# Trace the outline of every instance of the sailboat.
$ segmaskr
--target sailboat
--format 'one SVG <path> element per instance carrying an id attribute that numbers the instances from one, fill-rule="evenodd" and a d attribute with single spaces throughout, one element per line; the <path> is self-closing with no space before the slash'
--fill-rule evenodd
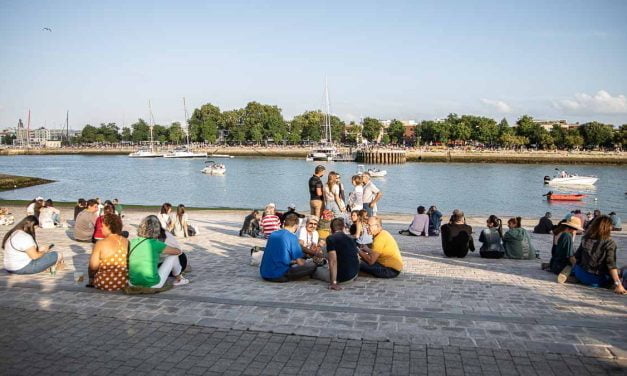
<path id="1" fill-rule="evenodd" d="M 196 153 L 191 150 L 189 135 L 189 129 L 188 116 L 186 106 L 185 98 L 183 98 L 183 102 L 185 117 L 185 122 L 186 126 L 184 130 L 186 135 L 187 142 L 185 146 L 181 146 L 176 148 L 172 151 L 163 155 L 164 158 L 207 158 L 207 153 L 200 152 Z"/>
<path id="2" fill-rule="evenodd" d="M 154 149 L 153 133 L 154 121 L 150 99 L 148 103 L 149 107 L 149 118 L 150 140 L 150 144 L 149 148 L 141 148 L 137 151 L 129 154 L 128 156 L 132 158 L 152 158 L 161 157 L 162 154 L 155 152 Z"/>
<path id="3" fill-rule="evenodd" d="M 313 149 L 306 157 L 306 161 L 333 161 L 333 159 L 339 155 L 337 149 L 333 146 L 332 142 L 330 105 L 327 82 L 325 78 L 325 98 L 326 110 L 324 117 L 323 131 L 324 135 L 319 146 Z"/>

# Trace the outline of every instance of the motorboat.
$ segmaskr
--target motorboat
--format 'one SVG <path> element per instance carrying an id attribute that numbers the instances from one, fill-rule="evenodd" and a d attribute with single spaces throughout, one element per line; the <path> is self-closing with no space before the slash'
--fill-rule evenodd
<path id="1" fill-rule="evenodd" d="M 224 175 L 226 171 L 226 168 L 224 164 L 213 162 L 215 161 L 207 161 L 205 162 L 206 166 L 200 171 L 203 173 L 210 175 Z"/>
<path id="2" fill-rule="evenodd" d="M 150 149 L 146 148 L 143 148 L 135 152 L 130 153 L 127 157 L 134 158 L 153 158 L 162 157 L 162 154 L 160 153 L 155 152 Z"/>
<path id="3" fill-rule="evenodd" d="M 321 146 L 312 150 L 306 157 L 306 161 L 333 161 L 339 154 L 337 150 L 334 146 Z"/>
<path id="4" fill-rule="evenodd" d="M 580 201 L 587 196 L 584 194 L 556 194 L 551 191 L 548 192 L 548 193 L 543 196 L 546 196 L 548 201 Z"/>
<path id="5" fill-rule="evenodd" d="M 191 151 L 188 147 L 178 147 L 172 151 L 163 155 L 164 158 L 206 158 L 208 153 L 204 152 L 195 152 Z"/>
<path id="6" fill-rule="evenodd" d="M 559 171 L 552 179 L 549 175 L 544 177 L 544 184 L 553 185 L 593 185 L 597 182 L 598 178 L 595 176 L 582 176 L 574 174 L 570 174 L 565 171 Z"/>
<path id="7" fill-rule="evenodd" d="M 382 170 L 375 168 L 370 168 L 366 169 L 364 165 L 358 165 L 358 167 L 357 174 L 360 175 L 366 172 L 372 177 L 384 177 L 388 174 L 386 170 Z"/>

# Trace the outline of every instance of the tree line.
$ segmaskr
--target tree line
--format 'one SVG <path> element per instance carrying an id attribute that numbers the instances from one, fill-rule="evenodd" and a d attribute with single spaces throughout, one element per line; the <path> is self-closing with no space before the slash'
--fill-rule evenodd
<path id="1" fill-rule="evenodd" d="M 510 126 L 505 118 L 498 122 L 491 118 L 479 116 L 450 114 L 444 119 L 436 121 L 426 120 L 419 123 L 408 133 L 401 121 L 393 120 L 386 129 L 378 119 L 365 117 L 360 125 L 353 122 L 347 124 L 334 115 L 330 117 L 332 138 L 334 142 L 351 143 L 361 143 L 364 139 L 371 143 L 390 144 L 411 146 L 430 144 L 456 145 L 477 144 L 514 148 L 523 146 L 550 149 L 554 148 L 567 149 L 583 147 L 627 147 L 627 123 L 616 129 L 611 125 L 598 122 L 590 122 L 574 128 L 564 128 L 556 124 L 548 131 L 527 115 L 520 117 L 514 126 Z M 268 142 L 279 144 L 287 143 L 318 142 L 324 137 L 322 127 L 325 114 L 318 110 L 305 112 L 288 121 L 284 119 L 279 106 L 250 102 L 243 108 L 223 111 L 209 102 L 194 110 L 188 122 L 190 141 L 213 144 L 220 139 L 231 144 L 257 143 Z M 148 141 L 150 137 L 150 126 L 142 118 L 132 125 L 120 128 L 114 123 L 102 124 L 98 127 L 86 124 L 79 136 L 72 140 L 73 143 L 115 143 L 123 141 L 137 143 Z M 185 128 L 177 121 L 168 126 L 155 124 L 153 128 L 153 139 L 158 142 L 179 144 L 186 141 Z"/>

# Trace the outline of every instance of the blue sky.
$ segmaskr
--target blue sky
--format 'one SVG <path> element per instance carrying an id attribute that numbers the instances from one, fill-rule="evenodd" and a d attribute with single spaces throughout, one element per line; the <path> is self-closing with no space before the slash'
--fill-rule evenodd
<path id="1" fill-rule="evenodd" d="M 224 110 L 242 107 L 251 99 L 281 107 L 286 118 L 323 105 L 324 79 L 328 78 L 332 112 L 349 122 L 364 116 L 421 120 L 443 117 L 450 112 L 481 115 L 512 120 L 526 113 L 538 118 L 556 118 L 582 122 L 596 119 L 617 125 L 627 123 L 627 1 L 375 1 L 221 1 L 0 1 L 0 128 L 12 126 L 31 109 L 33 126 L 57 127 L 64 122 L 66 109 L 70 111 L 70 127 L 77 129 L 88 123 L 114 122 L 128 125 L 148 113 L 147 101 L 151 99 L 156 122 L 163 124 L 184 120 L 182 97 L 186 97 L 189 110 L 209 101 Z"/>

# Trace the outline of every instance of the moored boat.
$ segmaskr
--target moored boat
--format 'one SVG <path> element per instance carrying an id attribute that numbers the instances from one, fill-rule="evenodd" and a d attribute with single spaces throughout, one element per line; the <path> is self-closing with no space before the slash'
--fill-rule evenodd
<path id="1" fill-rule="evenodd" d="M 213 161 L 206 161 L 207 166 L 201 170 L 201 172 L 206 174 L 213 175 L 224 175 L 226 171 L 226 168 L 224 164 L 217 163 Z"/>
<path id="2" fill-rule="evenodd" d="M 551 192 L 547 192 L 549 193 L 543 195 L 547 197 L 547 200 L 554 201 L 580 201 L 587 196 L 584 194 L 556 194 Z"/>
<path id="3" fill-rule="evenodd" d="M 559 171 L 552 179 L 549 175 L 544 177 L 544 184 L 553 185 L 593 185 L 597 182 L 598 178 L 595 176 L 582 176 L 574 174 L 570 174 L 565 171 Z"/>

